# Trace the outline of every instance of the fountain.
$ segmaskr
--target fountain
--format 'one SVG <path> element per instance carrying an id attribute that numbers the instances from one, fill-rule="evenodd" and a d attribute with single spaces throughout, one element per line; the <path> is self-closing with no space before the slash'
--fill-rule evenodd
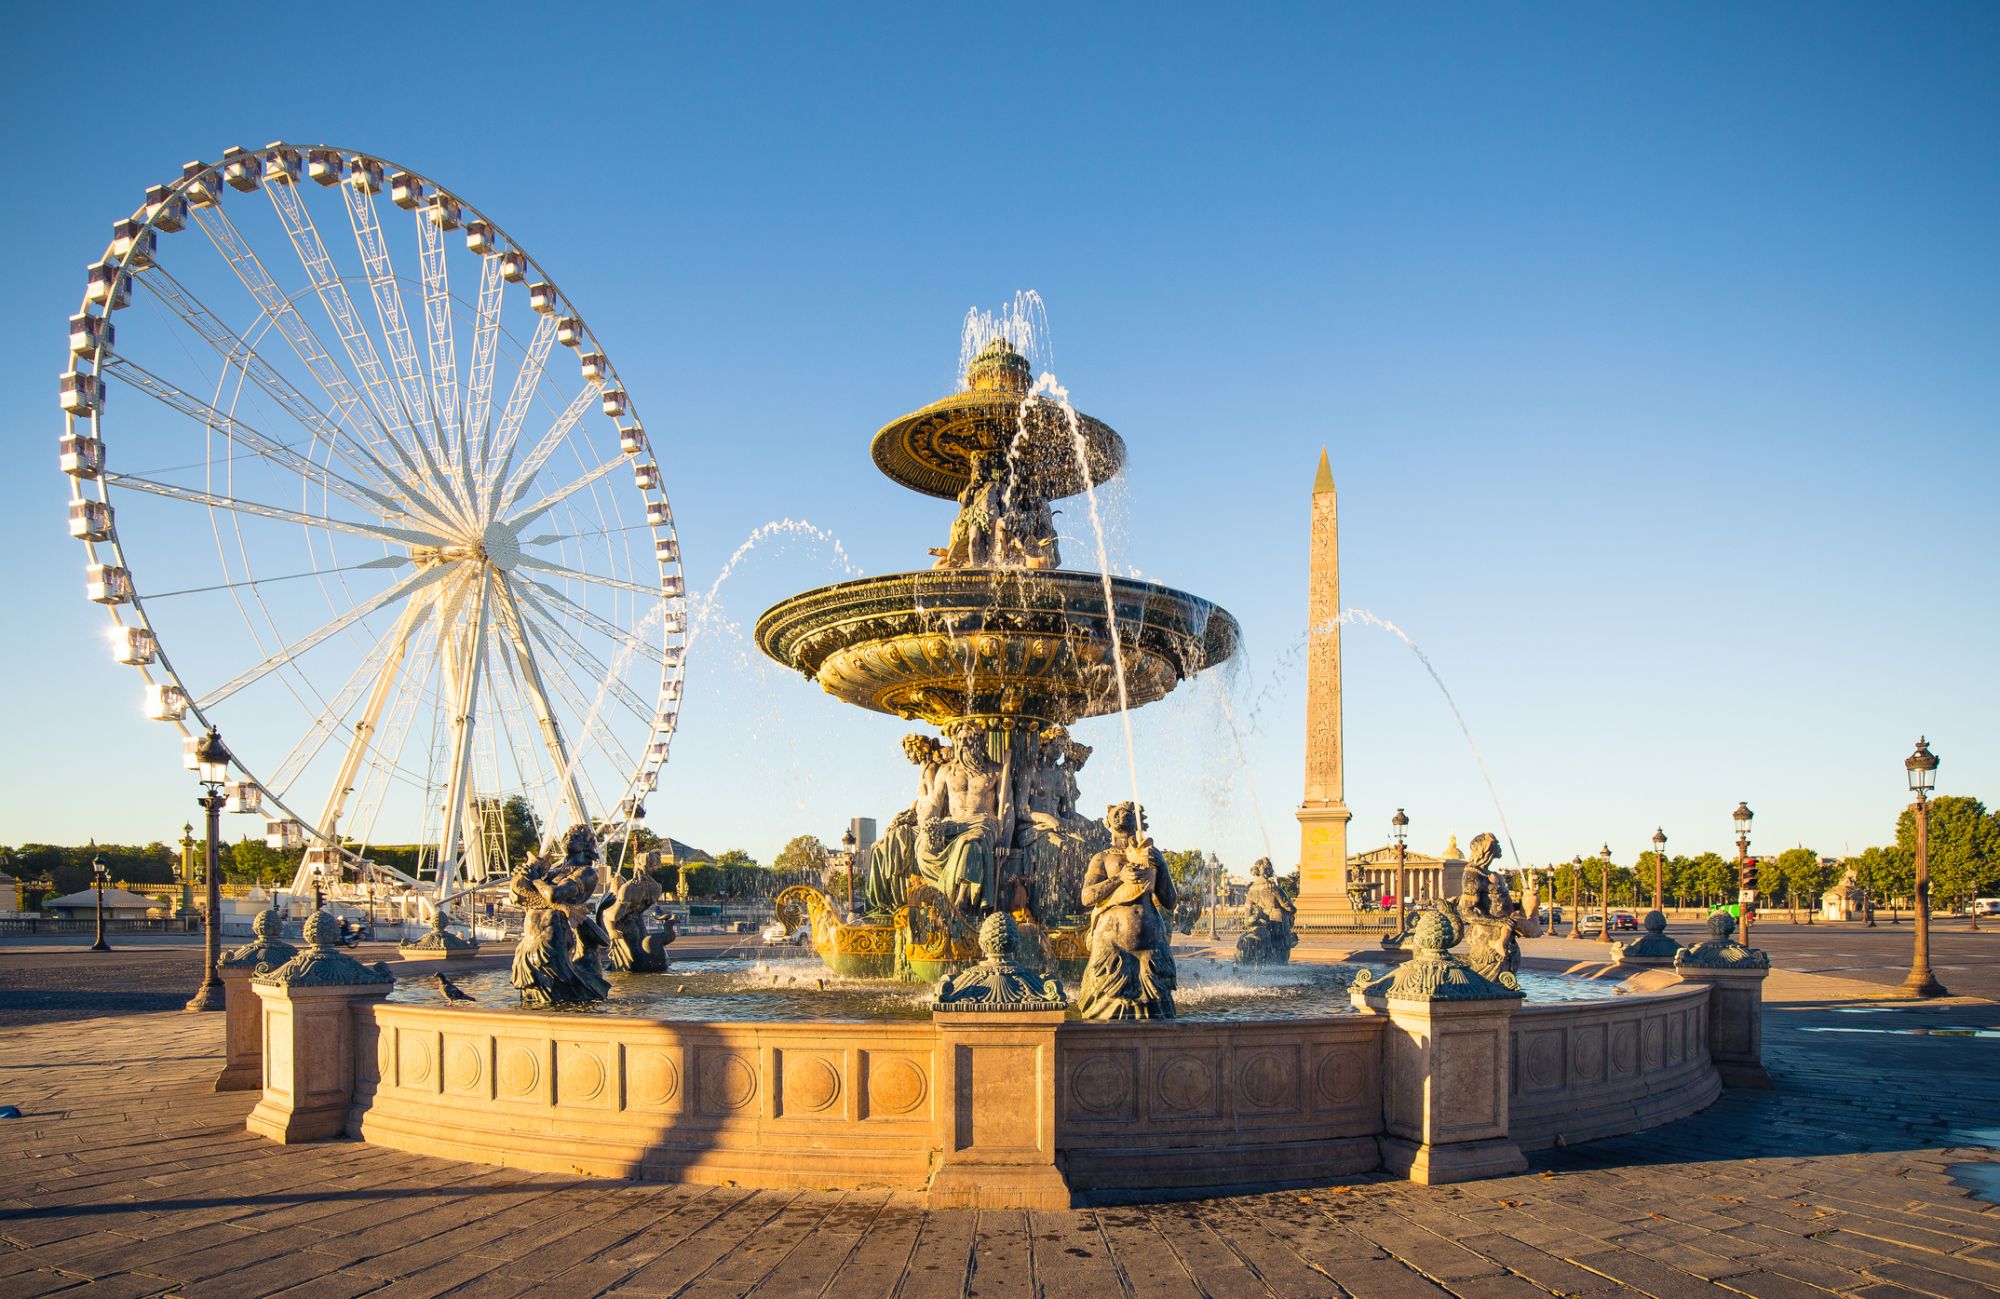
<path id="1" fill-rule="evenodd" d="M 979 926 L 987 914 L 1010 914 L 1043 967 L 1078 978 L 1089 959 L 1090 922 L 1080 901 L 1086 872 L 1114 839 L 1110 828 L 1077 812 L 1076 773 L 1091 752 L 1067 732 L 1076 721 L 1149 704 L 1236 651 L 1235 619 L 1213 603 L 1156 583 L 1061 567 L 1052 502 L 1093 490 L 1122 468 L 1126 446 L 1114 429 L 1041 390 L 1023 356 L 1004 335 L 984 344 L 965 369 L 965 389 L 887 424 L 873 437 L 872 458 L 886 476 L 911 490 L 958 502 L 958 513 L 931 569 L 853 579 L 803 592 L 767 609 L 754 628 L 759 648 L 847 703 L 937 727 L 944 739 L 912 734 L 903 747 L 920 772 L 918 798 L 894 818 L 871 856 L 865 893 L 848 912 L 816 886 L 795 886 L 778 897 L 779 915 L 789 926 L 808 921 L 818 955 L 839 975 L 933 982 L 980 960 Z M 1138 835 L 1134 859 L 1151 849 Z"/>

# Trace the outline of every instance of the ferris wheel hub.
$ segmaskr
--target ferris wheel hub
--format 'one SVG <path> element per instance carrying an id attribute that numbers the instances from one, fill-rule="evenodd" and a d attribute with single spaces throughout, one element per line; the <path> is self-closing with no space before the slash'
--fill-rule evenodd
<path id="1" fill-rule="evenodd" d="M 489 564 L 500 572 L 510 572 L 521 559 L 521 544 L 514 528 L 503 521 L 494 521 L 485 527 L 481 540 L 481 547 Z"/>

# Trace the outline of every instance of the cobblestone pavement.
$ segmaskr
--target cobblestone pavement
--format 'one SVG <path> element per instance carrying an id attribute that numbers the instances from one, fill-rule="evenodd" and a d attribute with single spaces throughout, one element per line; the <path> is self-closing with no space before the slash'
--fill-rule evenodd
<path id="1" fill-rule="evenodd" d="M 928 1212 L 910 1195 L 797 1193 L 591 1180 L 459 1164 L 346 1142 L 280 1148 L 243 1130 L 251 1095 L 209 1092 L 219 1050 L 220 1017 L 158 1014 L 13 1028 L 0 1037 L 0 1102 L 19 1105 L 25 1117 L 0 1121 L 0 1296 L 471 1296 L 628 1294 L 638 1296 L 1238 1296 L 1651 1294 L 1959 1296 L 2000 1292 L 2000 1206 L 1971 1197 L 1960 1177 L 2000 1172 L 1984 1142 L 2000 1142 L 2000 1039 L 1903 1031 L 2000 1028 L 2000 1007 L 1974 1002 L 1886 1009 L 1797 1002 L 1767 1012 L 1767 1058 L 1777 1090 L 1729 1093 L 1707 1112 L 1651 1133 L 1548 1152 L 1524 1176 L 1431 1189 L 1391 1180 L 1171 1204 L 1050 1212 Z"/>

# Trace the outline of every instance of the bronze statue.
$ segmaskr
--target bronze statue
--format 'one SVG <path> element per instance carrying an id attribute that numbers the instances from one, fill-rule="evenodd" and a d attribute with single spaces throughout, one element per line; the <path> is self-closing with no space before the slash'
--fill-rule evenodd
<path id="1" fill-rule="evenodd" d="M 1525 907 L 1512 901 L 1504 876 L 1488 867 L 1501 855 L 1495 835 L 1482 832 L 1470 842 L 1459 899 L 1447 903 L 1470 945 L 1464 962 L 1482 975 L 1517 990 L 1520 953 L 1518 937 L 1537 937 L 1544 932 L 1537 916 L 1539 890 L 1532 881 Z"/>
<path id="2" fill-rule="evenodd" d="M 933 997 L 933 1010 L 982 1010 L 1001 1011 L 1060 1010 L 1068 1003 L 1059 979 L 1023 962 L 1021 952 L 1023 936 L 1012 918 L 1002 911 L 987 916 L 980 929 L 979 944 L 984 961 L 940 980 Z"/>
<path id="3" fill-rule="evenodd" d="M 1289 964 L 1291 949 L 1298 943 L 1293 922 L 1297 908 L 1278 887 L 1271 860 L 1261 857 L 1252 866 L 1253 879 L 1246 896 L 1246 931 L 1238 938 L 1236 960 L 1241 964 Z"/>
<path id="4" fill-rule="evenodd" d="M 608 944 L 608 936 L 589 911 L 588 902 L 597 889 L 599 852 L 594 832 L 586 825 L 577 825 L 567 834 L 564 861 L 555 864 L 548 855 L 536 854 L 510 876 L 510 895 L 524 910 L 523 933 L 514 955 L 510 979 L 527 1007 L 544 1007 L 604 1000 L 610 989 L 599 968 L 600 956 Z"/>
<path id="5" fill-rule="evenodd" d="M 641 972 L 664 972 L 669 965 L 665 949 L 678 935 L 670 916 L 661 930 L 650 930 L 645 922 L 647 913 L 663 892 L 662 886 L 649 872 L 640 871 L 621 881 L 615 881 L 598 909 L 598 919 L 608 933 L 610 967 L 618 971 Z"/>
<path id="6" fill-rule="evenodd" d="M 1090 955 L 1076 1004 L 1084 1019 L 1136 1019 L 1173 1018 L 1177 978 L 1167 920 L 1176 902 L 1176 890 L 1161 853 L 1144 837 L 1145 817 L 1136 803 L 1126 802 L 1110 807 L 1104 821 L 1111 834 L 1111 846 L 1092 857 L 1081 890 L 1081 902 L 1092 911 Z"/>
<path id="7" fill-rule="evenodd" d="M 929 883 L 957 909 L 975 917 L 998 907 L 1000 898 L 996 849 L 1007 842 L 1013 815 L 1010 780 L 988 754 L 984 731 L 975 726 L 963 728 L 951 746 L 915 733 L 904 738 L 904 753 L 921 769 L 918 799 L 891 821 L 888 831 L 871 851 L 867 889 L 868 904 L 872 911 L 888 912 L 905 903 L 912 878 Z"/>
<path id="8" fill-rule="evenodd" d="M 957 498 L 960 510 L 954 521 L 947 546 L 942 549 L 930 548 L 936 559 L 935 568 L 946 569 L 990 566 L 994 558 L 995 540 L 1003 505 L 1003 486 L 991 452 L 973 451 L 969 458 L 970 479 Z"/>
<path id="9" fill-rule="evenodd" d="M 1074 741 L 1061 726 L 1048 726 L 1037 735 L 1036 761 L 1022 766 L 1015 802 L 1019 810 L 1014 841 L 1021 875 L 1027 880 L 1031 897 L 1027 908 L 1043 923 L 1054 923 L 1077 912 L 1082 878 L 1090 855 L 1108 842 L 1101 825 L 1078 814 L 1075 806 L 1080 792 L 1077 775 L 1092 753 L 1091 747 Z"/>

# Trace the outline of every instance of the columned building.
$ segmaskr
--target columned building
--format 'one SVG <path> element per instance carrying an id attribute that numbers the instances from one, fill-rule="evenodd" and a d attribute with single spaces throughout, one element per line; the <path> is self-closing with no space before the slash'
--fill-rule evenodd
<path id="1" fill-rule="evenodd" d="M 1455 834 L 1441 857 L 1405 849 L 1404 870 L 1411 906 L 1457 897 L 1461 889 L 1465 864 Z M 1378 906 L 1395 896 L 1397 870 L 1395 845 L 1391 844 L 1361 853 L 1349 860 L 1348 872 L 1355 901 L 1367 900 Z M 1385 904 L 1392 909 L 1395 903 L 1391 900 Z"/>

